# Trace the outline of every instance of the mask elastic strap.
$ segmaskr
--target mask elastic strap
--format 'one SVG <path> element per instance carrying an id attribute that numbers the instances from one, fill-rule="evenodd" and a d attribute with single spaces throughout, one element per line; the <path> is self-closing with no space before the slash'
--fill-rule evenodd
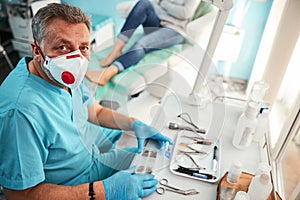
<path id="1" fill-rule="evenodd" d="M 55 81 L 55 80 L 51 74 L 48 70 L 44 68 L 43 64 L 41 64 L 41 67 L 43 70 L 42 69 L 43 73 L 51 80 L 56 82 L 58 81 Z M 34 44 L 36 47 L 38 52 L 40 53 L 44 60 L 45 62 L 45 57 L 39 45 L 38 45 L 36 40 L 34 40 Z M 60 84 L 59 82 L 58 84 Z"/>
<path id="2" fill-rule="evenodd" d="M 35 39 L 34 42 L 34 43 L 39 53 L 40 53 L 44 60 L 45 60 L 45 57 L 40 47 L 37 43 Z"/>

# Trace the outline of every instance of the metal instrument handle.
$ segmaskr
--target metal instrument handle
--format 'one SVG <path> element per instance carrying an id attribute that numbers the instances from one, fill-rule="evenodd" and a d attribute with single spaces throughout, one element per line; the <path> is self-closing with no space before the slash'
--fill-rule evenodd
<path id="1" fill-rule="evenodd" d="M 167 190 L 167 188 L 172 189 L 178 191 L 184 191 L 180 189 L 172 186 L 168 185 L 168 180 L 165 178 L 162 179 L 158 182 L 165 187 L 166 187 Z"/>
<path id="2" fill-rule="evenodd" d="M 160 195 L 162 195 L 166 192 L 164 191 L 168 191 L 177 193 L 185 195 L 194 195 L 200 193 L 198 192 L 194 189 L 183 190 L 178 188 L 173 187 L 168 185 L 168 180 L 164 178 L 159 181 L 159 183 L 163 186 L 165 187 L 158 187 L 156 190 L 156 192 Z"/>
<path id="3" fill-rule="evenodd" d="M 156 190 L 156 191 L 159 195 L 163 195 L 165 192 L 165 188 L 161 187 L 158 187 Z"/>

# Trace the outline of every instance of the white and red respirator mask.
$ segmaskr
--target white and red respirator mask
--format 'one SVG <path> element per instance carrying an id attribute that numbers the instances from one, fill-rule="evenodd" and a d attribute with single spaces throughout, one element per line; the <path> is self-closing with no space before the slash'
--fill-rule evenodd
<path id="1" fill-rule="evenodd" d="M 36 41 L 33 42 L 36 46 L 38 51 L 42 56 L 44 60 L 44 63 L 42 64 L 42 68 L 44 72 L 45 72 L 49 79 L 54 80 L 65 86 L 70 88 L 71 89 L 76 89 L 81 83 L 84 78 L 86 72 L 88 67 L 89 61 L 81 54 L 80 50 L 78 50 L 59 56 L 51 58 L 47 56 L 44 56 L 43 52 L 42 51 Z"/>
<path id="2" fill-rule="evenodd" d="M 55 80 L 63 85 L 72 89 L 76 89 L 81 83 L 84 78 L 86 72 L 88 67 L 89 61 L 81 54 L 80 50 L 76 50 L 67 54 L 52 58 L 45 56 L 45 60 L 43 64 L 44 70 L 50 79 L 55 79 Z"/>

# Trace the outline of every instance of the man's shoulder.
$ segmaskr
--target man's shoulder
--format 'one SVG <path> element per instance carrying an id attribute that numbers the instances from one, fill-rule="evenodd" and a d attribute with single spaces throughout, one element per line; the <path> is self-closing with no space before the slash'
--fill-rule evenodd
<path id="1" fill-rule="evenodd" d="M 21 66 L 24 62 L 24 57 L 18 64 L 10 73 L 5 79 L 1 85 L 0 88 L 0 102 L 7 101 L 11 101 L 14 96 L 16 95 L 16 92 L 20 90 L 20 87 L 21 85 L 24 81 L 24 76 L 22 73 L 22 68 L 25 66 Z"/>
<path id="2" fill-rule="evenodd" d="M 28 59 L 24 57 L 19 62 L 15 69 L 10 73 L 1 85 L 0 88 L 0 111 L 4 112 L 6 110 L 14 109 L 18 107 L 18 105 L 23 104 L 27 104 L 31 102 L 38 94 L 38 93 L 33 90 L 35 89 L 31 89 L 28 86 L 29 73 L 27 69 L 27 65 Z"/>

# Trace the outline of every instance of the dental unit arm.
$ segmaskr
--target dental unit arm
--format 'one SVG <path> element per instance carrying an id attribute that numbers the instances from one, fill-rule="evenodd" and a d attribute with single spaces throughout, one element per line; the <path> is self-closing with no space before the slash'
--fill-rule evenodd
<path id="1" fill-rule="evenodd" d="M 233 7 L 233 1 L 231 0 L 202 0 L 209 3 L 210 3 L 218 8 L 218 12 L 213 27 L 204 56 L 202 60 L 196 80 L 193 87 L 192 91 L 187 100 L 187 103 L 191 105 L 199 106 L 203 105 L 203 102 L 208 95 L 208 91 L 205 91 L 204 85 L 212 60 L 214 53 L 225 24 L 231 8 Z"/>

